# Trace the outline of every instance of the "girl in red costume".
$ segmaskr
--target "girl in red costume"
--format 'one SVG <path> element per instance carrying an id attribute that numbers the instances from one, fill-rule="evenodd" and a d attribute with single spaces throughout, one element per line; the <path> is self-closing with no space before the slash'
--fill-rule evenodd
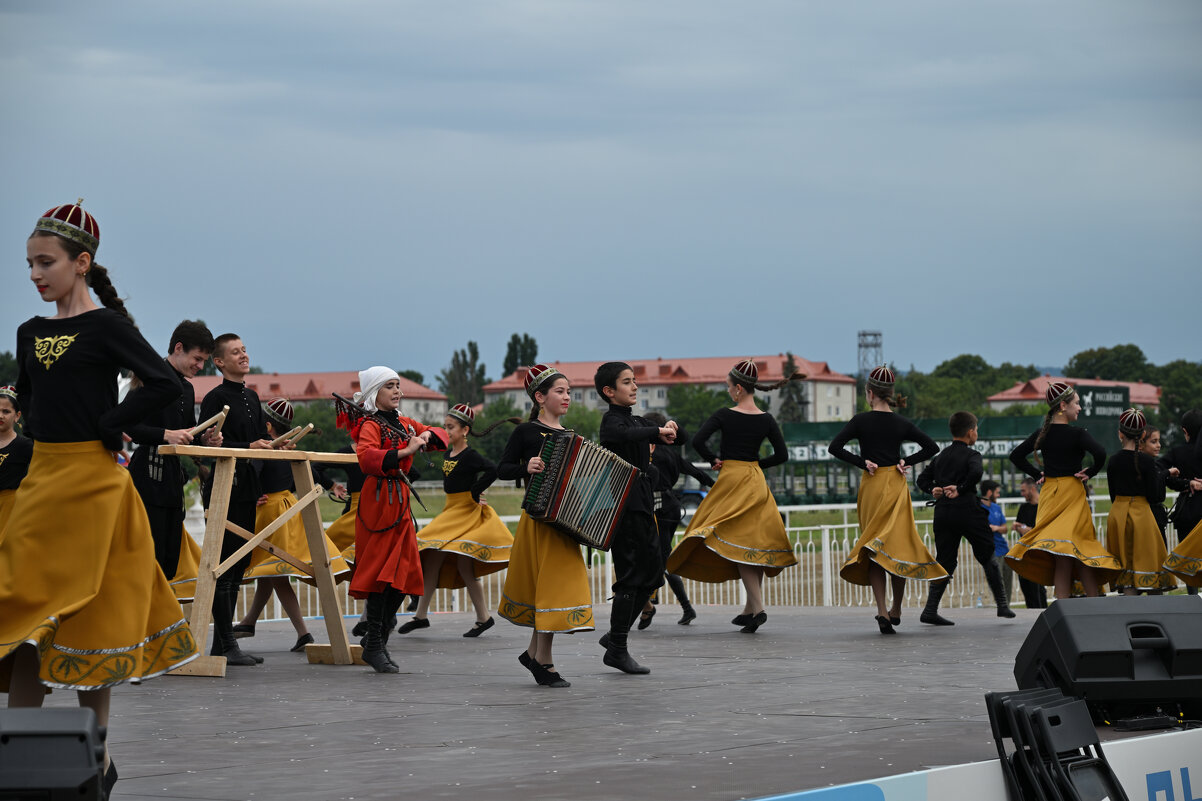
<path id="1" fill-rule="evenodd" d="M 378 673 L 399 673 L 399 668 L 385 648 L 390 627 L 384 622 L 393 619 L 405 595 L 423 593 L 423 579 L 413 517 L 410 510 L 410 489 L 403 475 L 411 468 L 414 454 L 421 449 L 444 449 L 449 436 L 444 431 L 398 415 L 401 394 L 399 374 L 387 367 L 375 366 L 359 373 L 360 391 L 354 397 L 367 413 L 353 420 L 341 413 L 337 424 L 348 429 L 354 441 L 360 469 L 365 476 L 356 521 L 355 545 L 356 563 L 349 590 L 352 597 L 366 600 L 367 631 L 363 641 L 363 659 Z"/>

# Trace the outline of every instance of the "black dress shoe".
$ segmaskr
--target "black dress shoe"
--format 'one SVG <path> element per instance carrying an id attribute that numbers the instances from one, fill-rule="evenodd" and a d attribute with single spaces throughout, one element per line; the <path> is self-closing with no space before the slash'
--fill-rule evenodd
<path id="1" fill-rule="evenodd" d="M 678 622 L 678 625 L 689 625 L 691 621 L 697 618 L 697 615 L 695 611 L 692 607 L 688 607 L 683 612 L 682 616 Z"/>
<path id="2" fill-rule="evenodd" d="M 566 688 L 571 686 L 570 682 L 563 679 L 558 672 L 549 669 L 549 667 L 532 660 L 530 668 L 540 686 L 545 686 L 553 688 Z"/>
<path id="3" fill-rule="evenodd" d="M 104 797 L 108 798 L 119 777 L 114 761 L 110 758 L 109 765 L 104 774 L 103 779 Z"/>
<path id="4" fill-rule="evenodd" d="M 242 623 L 233 626 L 232 631 L 235 638 L 249 638 L 255 636 L 255 624 L 240 624 Z"/>
<path id="5" fill-rule="evenodd" d="M 397 633 L 406 634 L 419 629 L 430 628 L 430 623 L 428 618 L 419 618 L 415 617 L 401 626 L 397 629 Z"/>
<path id="6" fill-rule="evenodd" d="M 762 611 L 753 616 L 752 617 L 751 622 L 744 626 L 740 631 L 743 633 L 755 633 L 758 628 L 766 622 L 767 618 L 766 611 Z"/>
<path id="7" fill-rule="evenodd" d="M 478 621 L 474 623 L 473 628 L 463 634 L 462 637 L 472 638 L 479 637 L 485 631 L 493 627 L 496 624 L 494 618 L 490 616 L 487 620 L 482 622 Z"/>
<path id="8" fill-rule="evenodd" d="M 262 659 L 242 651 L 235 647 L 235 648 L 227 650 L 222 654 L 226 660 L 226 664 L 230 666 L 253 666 L 262 663 Z"/>
<path id="9" fill-rule="evenodd" d="M 362 637 L 366 635 L 367 631 L 367 620 L 361 619 L 353 626 L 351 634 L 356 637 Z"/>
<path id="10" fill-rule="evenodd" d="M 625 673 L 638 675 L 647 674 L 651 672 L 650 668 L 641 665 L 631 657 L 628 651 L 624 649 L 620 651 L 616 649 L 610 648 L 606 652 L 603 658 L 603 663 L 608 666 L 615 668 Z"/>
<path id="11" fill-rule="evenodd" d="M 888 617 L 876 614 L 875 619 L 878 625 L 881 634 L 896 634 Z"/>
<path id="12" fill-rule="evenodd" d="M 295 645 L 289 650 L 292 652 L 301 652 L 305 650 L 305 645 L 315 642 L 312 633 L 305 633 L 299 637 Z"/>
<path id="13" fill-rule="evenodd" d="M 894 616 L 890 615 L 889 619 L 892 626 L 899 626 L 901 622 L 900 616 Z"/>
<path id="14" fill-rule="evenodd" d="M 732 619 L 732 624 L 738 626 L 748 626 L 752 621 L 754 615 L 750 614 L 741 614 Z"/>
<path id="15" fill-rule="evenodd" d="M 637 630 L 644 630 L 650 626 L 653 618 L 656 615 L 657 607 L 653 605 L 649 612 L 645 611 L 640 614 L 637 626 Z"/>

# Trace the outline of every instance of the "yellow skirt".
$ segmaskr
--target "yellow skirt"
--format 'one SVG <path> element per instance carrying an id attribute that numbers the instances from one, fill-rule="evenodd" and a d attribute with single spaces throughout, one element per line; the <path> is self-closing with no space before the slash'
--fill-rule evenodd
<path id="1" fill-rule="evenodd" d="M 507 566 L 515 538 L 490 506 L 481 504 L 474 500 L 470 491 L 447 494 L 445 509 L 417 533 L 418 547 L 425 557 L 429 552 L 440 552 L 470 558 L 475 578 L 500 571 Z M 462 589 L 466 584 L 459 572 L 457 559 L 444 559 L 439 571 L 437 588 Z"/>
<path id="2" fill-rule="evenodd" d="M 1130 588 L 1149 590 L 1166 590 L 1176 587 L 1176 581 L 1162 566 L 1167 556 L 1167 550 L 1147 499 L 1141 496 L 1116 496 L 1107 519 L 1107 546 L 1116 556 L 1123 570 L 1110 582 L 1112 591 Z"/>
<path id="3" fill-rule="evenodd" d="M 512 623 L 546 633 L 589 631 L 593 629 L 592 601 L 586 566 L 577 543 L 551 526 L 531 519 L 523 512 L 518 525 L 498 613 Z"/>
<path id="4" fill-rule="evenodd" d="M 1098 584 L 1112 582 L 1121 570 L 1118 560 L 1098 542 L 1083 482 L 1073 476 L 1047 478 L 1043 485 L 1037 510 L 1036 525 L 1023 536 L 1007 553 L 1004 561 L 1020 576 L 1041 585 L 1052 585 L 1054 581 L 1054 563 L 1057 556 L 1072 557 L 1086 566 L 1098 569 Z"/>
<path id="5" fill-rule="evenodd" d="M 268 538 L 268 542 L 307 564 L 313 564 L 302 519 L 299 513 Z M 253 553 L 251 563 L 244 576 L 246 582 L 264 578 L 291 576 L 300 578 L 308 583 L 312 583 L 312 579 L 287 562 L 257 547 Z M 258 507 L 256 513 L 256 534 L 296 504 L 297 498 L 290 490 L 268 493 L 266 502 Z M 349 575 L 350 567 L 327 535 L 324 539 L 332 573 L 336 577 Z"/>
<path id="6" fill-rule="evenodd" d="M 669 573 L 708 583 L 719 583 L 740 578 L 738 564 L 763 567 L 766 576 L 777 576 L 784 568 L 799 563 L 787 536 L 784 523 L 758 462 L 725 460 L 714 485 L 698 507 L 687 528 L 684 537 L 669 556 L 666 567 Z"/>
<path id="7" fill-rule="evenodd" d="M 15 501 L 15 497 L 17 490 L 13 489 L 7 490 L 0 490 L 0 541 L 3 541 L 5 526 Z"/>
<path id="8" fill-rule="evenodd" d="M 39 680 L 46 686 L 63 689 L 95 690 L 152 678 L 196 658 L 197 646 L 167 580 L 155 560 L 153 541 L 145 509 L 128 473 L 98 441 L 70 443 L 35 443 L 30 471 L 19 489 L 0 547 L 0 661 L 0 690 L 9 687 L 12 661 L 6 659 L 20 644 L 35 644 L 40 654 Z"/>
<path id="9" fill-rule="evenodd" d="M 1178 545 L 1168 556 L 1163 565 L 1164 569 L 1180 578 L 1189 587 L 1202 587 L 1202 523 L 1199 523 Z"/>
<path id="10" fill-rule="evenodd" d="M 857 497 L 857 511 L 861 533 L 840 573 L 841 579 L 857 585 L 870 586 L 869 565 L 875 563 L 892 575 L 914 580 L 931 581 L 948 577 L 947 572 L 941 567 L 923 544 L 917 532 L 907 481 L 903 473 L 892 466 L 882 466 L 872 475 L 863 471 Z"/>
<path id="11" fill-rule="evenodd" d="M 355 522 L 358 510 L 360 492 L 352 492 L 350 496 L 349 510 L 326 528 L 326 535 L 334 544 L 344 559 L 349 563 L 353 563 L 355 558 Z"/>
<path id="12" fill-rule="evenodd" d="M 179 602 L 189 602 L 194 599 L 201 551 L 200 547 L 186 530 L 181 527 L 182 534 L 179 558 L 175 575 L 171 580 L 170 584 Z"/>

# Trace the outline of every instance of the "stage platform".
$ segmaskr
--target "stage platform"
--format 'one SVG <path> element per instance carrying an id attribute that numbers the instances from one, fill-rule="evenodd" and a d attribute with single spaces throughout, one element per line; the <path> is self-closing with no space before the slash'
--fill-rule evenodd
<path id="1" fill-rule="evenodd" d="M 287 652 L 296 639 L 289 623 L 262 624 L 244 648 L 267 658 L 258 668 L 230 667 L 225 679 L 166 676 L 137 687 L 122 686 L 113 693 L 111 748 L 121 776 L 114 798 L 327 801 L 335 799 L 645 799 L 749 799 L 996 757 L 982 697 L 985 691 L 1014 689 L 1013 660 L 1038 612 L 1019 609 L 1016 620 L 1000 621 L 991 608 L 950 610 L 956 627 L 925 627 L 909 607 L 896 636 L 881 636 L 868 609 L 770 608 L 768 623 L 754 635 L 742 634 L 728 622 L 739 609 L 703 606 L 692 626 L 678 626 L 679 607 L 664 605 L 648 630 L 631 634 L 631 653 L 654 670 L 649 676 L 628 676 L 603 666 L 596 632 L 555 638 L 556 663 L 571 689 L 540 688 L 516 660 L 530 633 L 503 620 L 477 640 L 462 638 L 474 618 L 467 614 L 431 615 L 432 628 L 393 637 L 389 648 L 404 673 L 379 676 L 366 667 L 308 665 L 304 655 Z M 74 693 L 54 692 L 48 705 L 74 704 Z M 321 621 L 310 621 L 316 638 L 325 639 Z M 596 607 L 597 620 L 608 620 L 608 608 Z"/>

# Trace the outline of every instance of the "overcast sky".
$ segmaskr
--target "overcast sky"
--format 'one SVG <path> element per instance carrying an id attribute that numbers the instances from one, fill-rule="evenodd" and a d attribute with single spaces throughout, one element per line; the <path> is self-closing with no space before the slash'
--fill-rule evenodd
<path id="1" fill-rule="evenodd" d="M 1082 349 L 1134 341 L 1156 363 L 1199 356 L 1198 289 L 1202 248 L 1202 2 L 913 1 L 902 3 L 653 0 L 590 2 L 6 2 L 0 9 L 1 243 L 9 254 L 10 280 L 0 292 L 0 320 L 12 349 L 19 321 L 50 312 L 27 281 L 23 243 L 43 210 L 82 195 L 101 226 L 100 256 L 149 340 L 161 348 L 175 323 L 188 316 L 243 335 L 254 363 L 278 372 L 359 369 L 378 362 L 434 375 L 469 338 L 478 341 L 491 378 L 498 378 L 509 334 L 533 334 L 543 359 L 586 360 L 792 352 L 854 372 L 857 329 L 881 330 L 887 360 L 925 370 L 964 351 L 1001 361 L 1057 366 Z"/>

